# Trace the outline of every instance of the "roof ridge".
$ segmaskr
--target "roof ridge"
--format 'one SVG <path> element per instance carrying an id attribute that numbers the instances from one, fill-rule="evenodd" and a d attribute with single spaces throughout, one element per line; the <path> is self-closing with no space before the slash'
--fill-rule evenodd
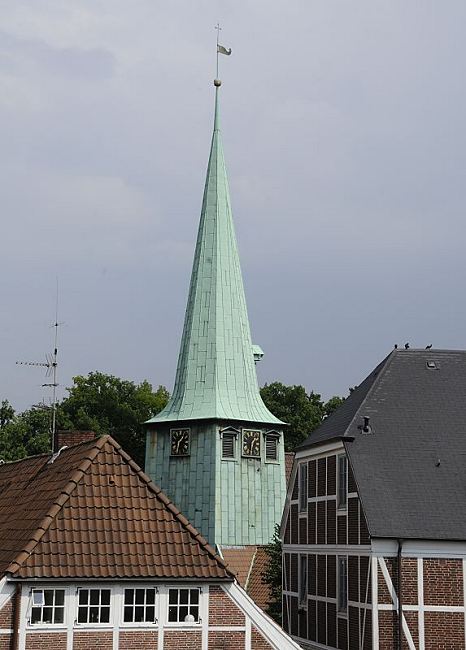
<path id="1" fill-rule="evenodd" d="M 87 470 L 93 462 L 107 440 L 111 436 L 105 435 L 94 440 L 94 444 L 90 451 L 75 470 L 67 483 L 62 489 L 58 497 L 54 501 L 40 523 L 33 532 L 24 547 L 9 564 L 5 570 L 5 573 L 16 573 L 31 555 L 34 549 L 41 540 L 60 511 L 68 500 Z M 75 446 L 67 448 L 72 450 Z"/>
<path id="2" fill-rule="evenodd" d="M 228 568 L 226 563 L 215 550 L 194 526 L 189 521 L 161 489 L 150 478 L 113 437 L 109 435 L 106 438 L 106 442 L 110 443 L 138 475 L 146 485 L 157 497 L 174 516 L 185 529 L 208 554 L 213 559 L 233 578 L 235 577 Z"/>

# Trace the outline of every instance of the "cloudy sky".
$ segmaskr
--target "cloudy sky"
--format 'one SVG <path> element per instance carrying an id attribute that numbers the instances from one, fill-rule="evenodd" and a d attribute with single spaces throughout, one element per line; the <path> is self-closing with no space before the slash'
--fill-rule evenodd
<path id="1" fill-rule="evenodd" d="M 253 338 L 267 353 L 259 369 L 259 380 L 300 383 L 325 395 L 347 394 L 396 343 L 461 349 L 466 346 L 465 253 L 466 158 L 465 127 L 466 3 L 462 0 L 287 0 L 170 0 L 0 0 L 0 146 L 1 246 L 0 395 L 20 409 L 47 397 L 42 370 L 15 366 L 16 359 L 41 360 L 52 344 L 56 276 L 60 286 L 60 395 L 73 377 L 96 369 L 138 381 L 145 378 L 172 388 L 189 279 L 211 134 L 216 21 L 223 23 L 223 43 L 233 48 L 232 57 L 222 57 L 222 129 Z"/>

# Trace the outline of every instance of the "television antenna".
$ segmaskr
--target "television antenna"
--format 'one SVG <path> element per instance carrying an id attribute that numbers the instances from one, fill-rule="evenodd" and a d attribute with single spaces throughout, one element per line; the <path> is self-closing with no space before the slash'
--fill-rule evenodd
<path id="1" fill-rule="evenodd" d="M 45 362 L 17 361 L 16 365 L 30 366 L 37 367 L 46 367 L 45 378 L 49 380 L 42 384 L 42 387 L 51 388 L 52 392 L 51 408 L 52 412 L 52 419 L 50 428 L 51 440 L 51 448 L 53 453 L 56 430 L 57 393 L 58 384 L 58 327 L 64 323 L 58 322 L 58 280 L 57 278 L 56 300 L 55 319 L 52 325 L 54 329 L 54 345 L 53 352 L 45 355 Z M 42 402 L 39 406 L 42 408 L 49 408 Z"/>

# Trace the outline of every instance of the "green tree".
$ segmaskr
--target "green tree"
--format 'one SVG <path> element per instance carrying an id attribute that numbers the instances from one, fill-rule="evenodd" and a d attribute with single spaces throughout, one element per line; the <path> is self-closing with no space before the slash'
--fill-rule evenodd
<path id="1" fill-rule="evenodd" d="M 268 585 L 270 590 L 270 600 L 267 608 L 267 612 L 280 626 L 282 623 L 282 546 L 280 538 L 280 526 L 276 523 L 274 534 L 271 542 L 263 548 L 269 557 L 269 562 L 266 568 L 262 574 L 262 582 Z"/>
<path id="2" fill-rule="evenodd" d="M 0 429 L 10 422 L 13 418 L 15 414 L 15 410 L 11 405 L 8 400 L 2 400 L 0 407 Z"/>
<path id="3" fill-rule="evenodd" d="M 68 390 L 69 394 L 60 405 L 60 419 L 62 427 L 94 431 L 98 434 L 111 434 L 139 465 L 144 465 L 145 447 L 145 431 L 144 422 L 157 413 L 166 405 L 169 395 L 168 391 L 162 385 L 154 392 L 150 383 L 145 380 L 139 384 L 96 371 L 86 376 L 73 377 L 73 384 Z"/>
<path id="4" fill-rule="evenodd" d="M 11 410 L 8 419 L 1 415 L 0 424 L 0 458 L 6 461 L 16 460 L 24 457 L 49 451 L 51 447 L 50 438 L 50 412 L 41 408 L 33 407 L 21 413 L 11 415 Z M 6 402 L 2 402 L 2 410 L 5 403 Z"/>
<path id="5" fill-rule="evenodd" d="M 328 416 L 336 410 L 345 400 L 346 399 L 338 396 L 332 396 L 324 405 L 324 407 L 325 415 Z"/>
<path id="6" fill-rule="evenodd" d="M 312 391 L 308 394 L 302 385 L 285 385 L 280 382 L 273 382 L 262 387 L 260 392 L 263 400 L 266 405 L 273 414 L 289 425 L 285 430 L 285 451 L 292 451 L 308 437 L 310 433 L 320 425 L 324 417 L 333 412 L 345 399 L 338 397 L 332 397 L 328 402 L 324 403 L 320 395 Z"/>

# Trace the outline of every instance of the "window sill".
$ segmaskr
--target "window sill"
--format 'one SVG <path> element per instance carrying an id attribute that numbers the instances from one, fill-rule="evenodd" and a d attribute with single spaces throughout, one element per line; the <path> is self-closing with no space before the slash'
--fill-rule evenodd
<path id="1" fill-rule="evenodd" d="M 41 632 L 45 630 L 57 631 L 66 631 L 68 626 L 64 623 L 56 624 L 48 624 L 44 623 L 38 624 L 34 624 L 28 623 L 26 626 L 27 631 L 39 631 Z"/>

